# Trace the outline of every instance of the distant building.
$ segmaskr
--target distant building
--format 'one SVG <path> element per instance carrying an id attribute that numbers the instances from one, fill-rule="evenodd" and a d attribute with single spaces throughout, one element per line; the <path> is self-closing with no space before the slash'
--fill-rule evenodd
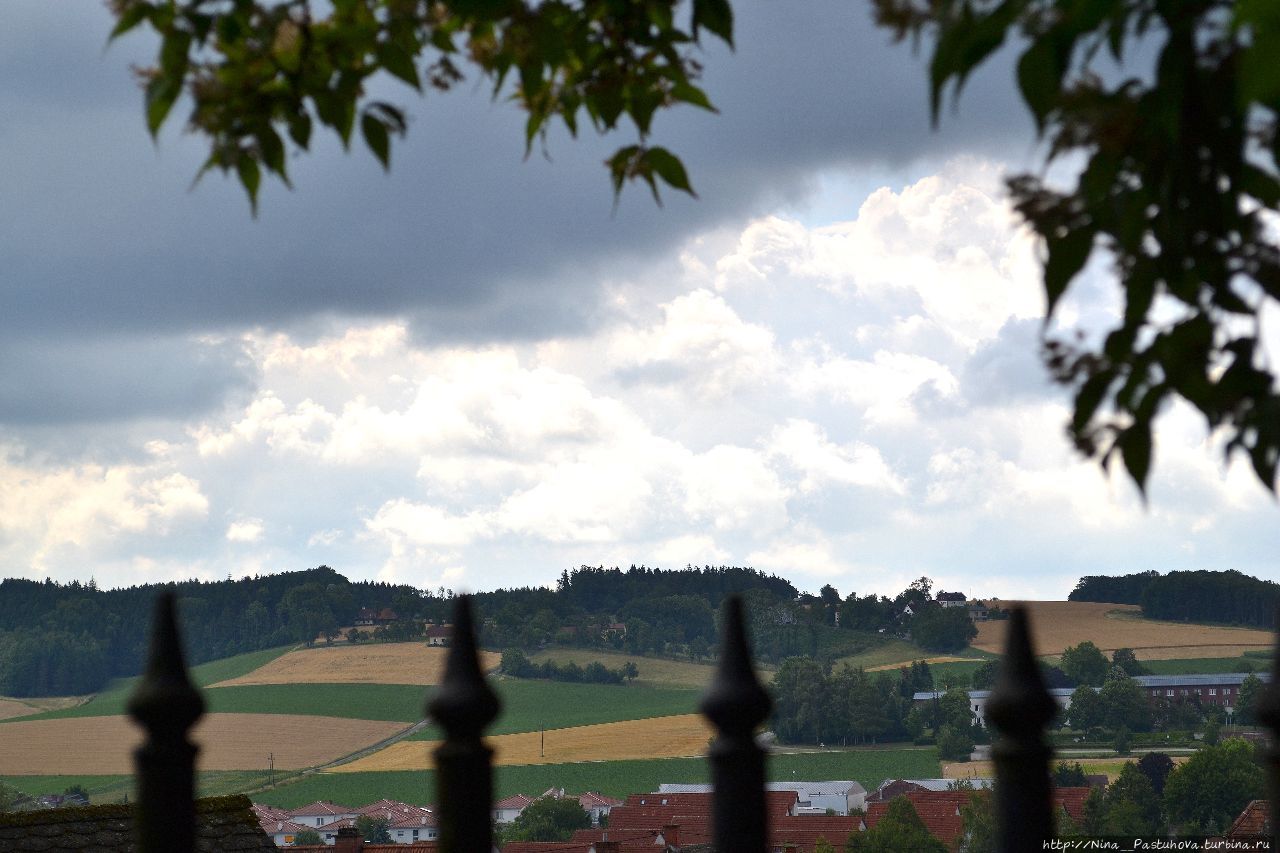
<path id="1" fill-rule="evenodd" d="M 941 591 L 936 594 L 935 600 L 942 608 L 965 607 L 967 603 L 967 599 L 964 593 L 958 592 L 945 592 Z"/>
<path id="2" fill-rule="evenodd" d="M 427 646 L 446 646 L 450 645 L 454 630 L 453 625 L 432 625 L 427 628 L 425 633 L 426 639 Z"/>
<path id="3" fill-rule="evenodd" d="M 535 799 L 522 794 L 517 794 L 503 799 L 493 804 L 492 811 L 493 820 L 498 823 L 512 823 L 528 805 Z"/>
<path id="4" fill-rule="evenodd" d="M 856 781 L 842 780 L 838 781 L 787 781 L 766 783 L 766 790 L 796 792 L 797 800 L 791 811 L 791 815 L 812 814 L 826 814 L 829 810 L 838 816 L 864 809 L 867 796 L 865 788 Z M 711 784 L 661 783 L 657 793 L 709 793 L 713 790 Z"/>

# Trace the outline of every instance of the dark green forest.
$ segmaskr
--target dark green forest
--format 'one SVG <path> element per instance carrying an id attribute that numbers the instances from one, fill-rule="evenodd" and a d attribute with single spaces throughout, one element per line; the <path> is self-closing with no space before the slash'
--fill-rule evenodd
<path id="1" fill-rule="evenodd" d="M 1163 575 L 1153 571 L 1115 577 L 1093 576 L 1082 577 L 1068 600 L 1138 604 L 1147 618 L 1177 621 L 1190 621 L 1244 625 L 1270 629 L 1275 627 L 1276 608 L 1280 601 L 1280 584 L 1250 576 L 1234 570 L 1222 571 L 1197 570 L 1193 571 L 1174 571 Z"/>
<path id="2" fill-rule="evenodd" d="M 474 594 L 481 644 L 492 649 L 534 650 L 556 645 L 702 660 L 713 658 L 718 644 L 721 605 L 728 594 L 741 594 L 746 602 L 753 650 L 758 660 L 776 663 L 797 655 L 824 662 L 863 651 L 891 637 L 911 637 L 928 650 L 949 651 L 965 647 L 976 631 L 963 608 L 944 610 L 935 603 L 929 579 L 920 577 L 894 598 L 840 594 L 828 584 L 817 595 L 799 592 L 789 581 L 745 567 L 711 566 L 666 570 L 633 565 L 627 569 L 584 566 L 562 573 L 555 586 L 502 589 Z M 351 632 L 346 641 L 403 641 L 421 637 L 426 623 L 450 620 L 453 592 L 350 580 L 327 566 L 302 571 L 213 582 L 192 581 L 106 590 L 90 584 L 4 580 L 0 590 L 0 695 L 31 696 L 83 694 L 98 691 L 112 678 L 137 674 L 144 664 L 152 601 L 162 588 L 176 592 L 188 662 L 195 664 L 236 654 L 295 643 L 334 642 L 362 608 L 394 610 L 397 620 L 374 628 L 369 638 Z"/>
<path id="3" fill-rule="evenodd" d="M 99 690 L 112 678 L 138 674 L 145 661 L 152 603 L 162 588 L 176 592 L 188 663 L 195 664 L 240 653 L 284 645 L 338 639 L 340 628 L 352 625 L 360 608 L 393 609 L 400 620 L 374 630 L 374 639 L 405 640 L 421 635 L 425 621 L 446 622 L 452 611 L 452 592 L 348 579 L 327 566 L 302 571 L 213 582 L 189 581 L 104 590 L 91 583 L 5 579 L 0 585 L 0 695 L 31 696 L 83 694 Z M 790 603 L 799 595 L 790 582 L 745 568 L 710 567 L 671 571 L 633 566 L 627 570 L 585 567 L 562 575 L 556 588 L 504 589 L 475 595 L 484 645 L 535 648 L 553 641 L 574 645 L 620 645 L 637 652 L 669 652 L 676 648 L 707 654 L 716 645 L 716 613 L 727 593 L 749 592 Z M 625 638 L 607 628 L 621 620 L 630 630 Z"/>

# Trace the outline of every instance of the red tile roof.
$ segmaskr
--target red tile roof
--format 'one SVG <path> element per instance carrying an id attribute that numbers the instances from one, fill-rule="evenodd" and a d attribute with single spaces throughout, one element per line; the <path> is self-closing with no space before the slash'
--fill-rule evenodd
<path id="1" fill-rule="evenodd" d="M 1226 838 L 1245 838 L 1270 836 L 1270 820 L 1267 800 L 1253 800 L 1246 807 L 1226 832 Z"/>
<path id="2" fill-rule="evenodd" d="M 296 834 L 305 830 L 316 830 L 316 827 L 307 827 L 288 820 L 272 819 L 260 819 L 259 824 L 263 831 L 269 835 L 274 835 L 279 833 Z"/>
<path id="3" fill-rule="evenodd" d="M 287 810 L 287 814 L 293 817 L 310 815 L 317 816 L 347 814 L 354 814 L 356 810 L 327 801 L 317 801 L 304 806 L 293 809 Z"/>
<path id="4" fill-rule="evenodd" d="M 492 807 L 493 810 L 506 809 L 522 809 L 534 801 L 532 798 L 522 794 L 516 794 L 494 803 Z"/>
<path id="5" fill-rule="evenodd" d="M 931 834 L 951 847 L 960 839 L 963 829 L 963 822 L 959 811 L 968 801 L 971 791 L 938 791 L 914 790 L 903 794 L 914 806 L 922 821 Z M 1076 821 L 1082 820 L 1084 804 L 1091 789 L 1087 786 L 1055 788 L 1052 795 L 1055 810 L 1063 809 Z M 873 828 L 888 810 L 888 801 L 868 803 L 865 822 L 868 829 Z"/>
<path id="6" fill-rule="evenodd" d="M 585 792 L 578 796 L 579 803 L 585 809 L 596 807 L 606 806 L 610 807 L 622 805 L 623 800 L 607 797 L 595 792 Z"/>

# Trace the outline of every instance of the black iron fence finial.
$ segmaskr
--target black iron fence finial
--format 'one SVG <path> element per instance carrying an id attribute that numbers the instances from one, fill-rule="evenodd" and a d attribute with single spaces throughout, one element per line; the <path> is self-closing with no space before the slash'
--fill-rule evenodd
<path id="1" fill-rule="evenodd" d="M 128 712 L 146 731 L 146 739 L 135 751 L 137 799 L 136 828 L 140 853 L 189 853 L 195 849 L 195 761 L 198 748 L 189 741 L 187 733 L 204 712 L 205 704 L 198 690 L 192 685 L 186 667 L 177 626 L 175 596 L 171 591 L 164 591 L 156 597 L 148 666 L 128 702 Z"/>
<path id="2" fill-rule="evenodd" d="M 441 853 L 489 853 L 492 849 L 491 809 L 493 800 L 492 767 L 492 750 L 483 743 L 482 734 L 500 711 L 499 699 L 487 683 L 480 664 L 470 596 L 462 595 L 455 600 L 454 626 L 443 681 L 437 694 L 427 705 L 428 714 L 445 730 L 445 738 L 434 754 L 437 773 L 437 794 L 440 810 Z"/>
<path id="3" fill-rule="evenodd" d="M 1053 834 L 1050 769 L 1053 751 L 1046 741 L 1045 731 L 1057 711 L 1056 704 L 1046 688 L 1031 644 L 1027 608 L 1018 606 L 1011 609 L 1004 657 L 995 687 L 986 706 L 986 716 L 999 733 L 992 750 L 997 776 L 997 799 L 1001 850 L 1005 853 L 1021 853 L 1042 849 L 1043 842 Z"/>
<path id="4" fill-rule="evenodd" d="M 768 716 L 773 703 L 755 674 L 746 634 L 743 602 L 739 596 L 731 596 L 725 603 L 723 627 L 724 632 L 718 666 L 711 685 L 701 702 L 701 710 L 716 729 L 717 735 L 709 750 L 713 788 L 714 850 L 738 853 L 761 853 L 765 850 L 767 830 L 765 787 L 765 754 L 755 740 L 755 730 Z"/>

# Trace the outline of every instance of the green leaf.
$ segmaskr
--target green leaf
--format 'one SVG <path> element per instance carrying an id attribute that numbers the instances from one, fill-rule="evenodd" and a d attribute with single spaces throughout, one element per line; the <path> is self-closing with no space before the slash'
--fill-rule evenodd
<path id="1" fill-rule="evenodd" d="M 672 87 L 670 94 L 676 100 L 699 107 L 714 113 L 718 111 L 710 101 L 707 95 L 702 89 L 682 80 L 676 82 Z"/>
<path id="2" fill-rule="evenodd" d="M 283 142 L 277 133 L 268 125 L 257 136 L 258 145 L 262 153 L 262 159 L 268 169 L 281 177 L 287 185 L 288 181 L 285 153 Z"/>
<path id="3" fill-rule="evenodd" d="M 1092 251 L 1094 239 L 1094 231 L 1090 228 L 1077 228 L 1060 237 L 1048 237 L 1047 242 L 1048 256 L 1044 268 L 1044 283 L 1047 301 L 1046 321 L 1052 316 L 1055 306 L 1071 281 L 1084 265 Z"/>
<path id="4" fill-rule="evenodd" d="M 148 3 L 139 1 L 128 4 L 120 15 L 119 20 L 109 35 L 108 41 L 112 41 L 135 28 L 143 21 L 149 18 L 153 7 Z"/>
<path id="5" fill-rule="evenodd" d="M 1059 54 L 1049 36 L 1043 36 L 1035 41 L 1020 59 L 1017 68 L 1018 84 L 1024 100 L 1035 118 L 1038 133 L 1043 133 L 1045 120 L 1061 92 L 1061 82 L 1065 69 L 1059 59 Z"/>
<path id="6" fill-rule="evenodd" d="M 692 28 L 695 39 L 697 38 L 699 29 L 704 27 L 725 41 L 732 49 L 733 45 L 733 12 L 729 0 L 693 0 Z"/>
<path id="7" fill-rule="evenodd" d="M 156 137 L 172 106 L 181 91 L 182 77 L 175 78 L 160 72 L 147 85 L 145 91 L 145 107 L 147 126 L 152 138 Z"/>
<path id="8" fill-rule="evenodd" d="M 304 150 L 308 148 L 312 129 L 312 121 L 310 116 L 304 108 L 288 117 L 288 129 L 290 137 L 298 146 Z"/>
<path id="9" fill-rule="evenodd" d="M 169 76 L 181 78 L 185 75 L 189 60 L 189 51 L 192 37 L 187 32 L 179 30 L 172 30 L 165 36 L 160 53 L 160 67 L 162 72 Z"/>
<path id="10" fill-rule="evenodd" d="M 362 116 L 361 129 L 366 143 L 380 162 L 385 170 L 389 170 L 390 145 L 389 136 L 386 126 L 374 116 L 367 112 Z"/>
<path id="11" fill-rule="evenodd" d="M 1152 444 L 1149 421 L 1139 421 L 1127 428 L 1118 436 L 1117 442 L 1126 469 L 1145 498 L 1145 485 L 1150 468 Z"/>
<path id="12" fill-rule="evenodd" d="M 379 61 L 384 69 L 416 90 L 421 92 L 421 80 L 413 57 L 399 45 L 393 42 L 386 42 L 379 45 L 378 52 Z"/>
<path id="13" fill-rule="evenodd" d="M 252 212 L 256 217 L 257 207 L 257 196 L 261 178 L 260 169 L 256 159 L 243 152 L 237 161 L 237 171 L 241 182 L 250 198 Z"/>
<path id="14" fill-rule="evenodd" d="M 646 151 L 644 158 L 653 171 L 666 183 L 676 189 L 681 190 L 696 198 L 696 194 L 691 186 L 685 169 L 680 160 L 663 147 L 653 147 Z"/>
<path id="15" fill-rule="evenodd" d="M 1108 370 L 1091 375 L 1082 386 L 1076 396 L 1071 426 L 1073 431 L 1077 433 L 1083 433 L 1088 424 L 1094 416 L 1106 395 L 1114 379 L 1114 373 Z"/>

